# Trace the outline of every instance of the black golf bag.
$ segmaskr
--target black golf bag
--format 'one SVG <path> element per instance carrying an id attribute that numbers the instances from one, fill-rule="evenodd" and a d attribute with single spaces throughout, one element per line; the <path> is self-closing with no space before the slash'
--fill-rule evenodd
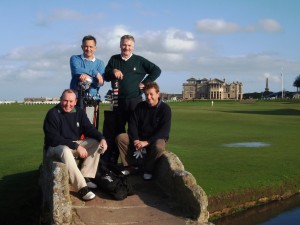
<path id="1" fill-rule="evenodd" d="M 78 106 L 85 110 L 86 113 L 91 123 L 98 129 L 99 125 L 99 105 L 101 101 L 101 97 L 99 93 L 98 92 L 98 88 L 94 89 L 93 88 L 94 92 L 91 92 L 91 85 L 93 85 L 93 82 L 97 82 L 91 78 L 89 79 L 88 79 L 84 82 L 80 82 L 79 84 L 78 97 Z"/>

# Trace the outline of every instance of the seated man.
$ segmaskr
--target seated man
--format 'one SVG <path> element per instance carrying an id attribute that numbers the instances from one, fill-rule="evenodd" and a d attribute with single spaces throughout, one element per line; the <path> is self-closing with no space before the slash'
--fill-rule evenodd
<path id="1" fill-rule="evenodd" d="M 107 148 L 107 143 L 103 136 L 91 123 L 83 109 L 75 105 L 77 104 L 76 93 L 71 89 L 67 89 L 61 94 L 60 103 L 49 110 L 45 118 L 43 127 L 45 136 L 44 144 L 45 144 L 46 157 L 61 161 L 66 164 L 69 174 L 71 184 L 74 186 L 83 200 L 90 200 L 95 198 L 95 194 L 88 188 L 97 188 L 97 185 L 93 183 L 90 179 L 95 178 L 100 156 L 100 153 L 105 152 Z M 80 171 L 75 160 L 76 157 L 83 158 L 83 163 Z M 79 139 L 82 134 L 88 138 L 81 140 Z"/>
<path id="2" fill-rule="evenodd" d="M 128 134 L 126 133 L 119 134 L 116 138 L 116 142 L 119 150 L 121 159 L 125 169 L 123 172 L 125 175 L 129 175 L 133 166 L 134 166 L 136 157 L 143 157 L 144 163 L 144 172 L 143 177 L 146 181 L 152 179 L 152 176 L 157 159 L 161 156 L 165 148 L 166 143 L 169 137 L 171 125 L 171 108 L 159 98 L 160 94 L 158 85 L 154 82 L 150 82 L 144 85 L 144 92 L 146 100 L 138 104 L 133 114 L 130 118 L 128 125 Z"/>

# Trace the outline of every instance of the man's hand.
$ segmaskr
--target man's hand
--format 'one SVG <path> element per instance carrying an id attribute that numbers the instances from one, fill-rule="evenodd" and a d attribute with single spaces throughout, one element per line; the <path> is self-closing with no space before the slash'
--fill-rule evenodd
<path id="1" fill-rule="evenodd" d="M 104 83 L 102 75 L 99 73 L 97 74 L 98 84 L 99 85 L 103 85 L 103 81 Z"/>
<path id="2" fill-rule="evenodd" d="M 80 158 L 86 158 L 88 156 L 88 152 L 87 151 L 83 146 L 79 145 L 77 149 L 76 149 Z"/>
<path id="3" fill-rule="evenodd" d="M 149 142 L 147 141 L 134 140 L 134 145 L 135 149 L 141 151 L 142 150 L 149 145 Z"/>
<path id="4" fill-rule="evenodd" d="M 101 139 L 100 143 L 99 144 L 99 149 L 101 149 L 101 153 L 100 151 L 101 154 L 105 153 L 105 152 L 107 149 L 108 148 L 107 143 L 105 139 Z"/>
<path id="5" fill-rule="evenodd" d="M 82 82 L 84 82 L 87 78 L 91 77 L 90 76 L 86 74 L 82 74 L 79 76 L 79 80 Z"/>
<path id="6" fill-rule="evenodd" d="M 145 85 L 142 83 L 139 84 L 139 89 L 142 90 L 143 90 Z"/>
<path id="7" fill-rule="evenodd" d="M 123 74 L 120 70 L 116 69 L 115 70 L 114 68 L 113 73 L 116 79 L 122 80 L 123 78 Z"/>

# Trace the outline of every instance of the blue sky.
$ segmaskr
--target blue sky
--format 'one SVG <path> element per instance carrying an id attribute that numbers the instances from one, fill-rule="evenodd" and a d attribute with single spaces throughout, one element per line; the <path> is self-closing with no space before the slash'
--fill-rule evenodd
<path id="1" fill-rule="evenodd" d="M 1 29 L 0 42 L 0 100 L 22 100 L 26 97 L 58 97 L 63 90 L 69 86 L 70 76 L 69 59 L 71 55 L 81 53 L 81 43 L 82 37 L 88 34 L 94 35 L 98 40 L 96 56 L 107 63 L 111 55 L 119 53 L 119 38 L 125 34 L 131 34 L 136 37 L 135 54 L 141 55 L 155 63 L 163 70 L 157 81 L 160 85 L 162 92 L 173 93 L 182 93 L 182 83 L 192 77 L 199 79 L 206 78 L 214 78 L 225 79 L 228 83 L 239 81 L 243 83 L 243 92 L 264 92 L 267 76 L 269 81 L 269 89 L 274 92 L 281 91 L 282 85 L 285 90 L 297 91 L 292 85 L 295 79 L 300 73 L 300 25 L 300 1 L 294 0 L 253 0 L 249 1 L 233 0 L 150 0 L 116 0 L 108 1 L 92 0 L 88 1 L 70 0 L 29 0 L 25 1 L 11 0 L 1 4 L 0 13 L 0 25 Z M 111 85 L 106 82 L 99 93 L 104 96 Z"/>

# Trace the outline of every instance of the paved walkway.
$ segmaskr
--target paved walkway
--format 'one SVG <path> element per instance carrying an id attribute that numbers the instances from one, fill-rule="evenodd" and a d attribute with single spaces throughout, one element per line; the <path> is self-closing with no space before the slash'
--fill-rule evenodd
<path id="1" fill-rule="evenodd" d="M 157 186 L 154 181 L 144 181 L 140 176 L 130 176 L 129 181 L 133 186 L 135 194 L 126 198 L 126 199 L 119 201 L 114 200 L 110 195 L 98 190 L 95 193 L 97 197 L 91 201 L 85 202 L 80 200 L 75 193 L 71 191 L 71 199 L 74 211 L 75 225 L 118 225 L 116 224 L 125 225 L 137 224 L 148 225 L 176 225 L 197 224 L 201 224 L 196 222 L 190 221 L 182 216 L 181 213 L 172 208 L 172 203 L 160 190 Z"/>

